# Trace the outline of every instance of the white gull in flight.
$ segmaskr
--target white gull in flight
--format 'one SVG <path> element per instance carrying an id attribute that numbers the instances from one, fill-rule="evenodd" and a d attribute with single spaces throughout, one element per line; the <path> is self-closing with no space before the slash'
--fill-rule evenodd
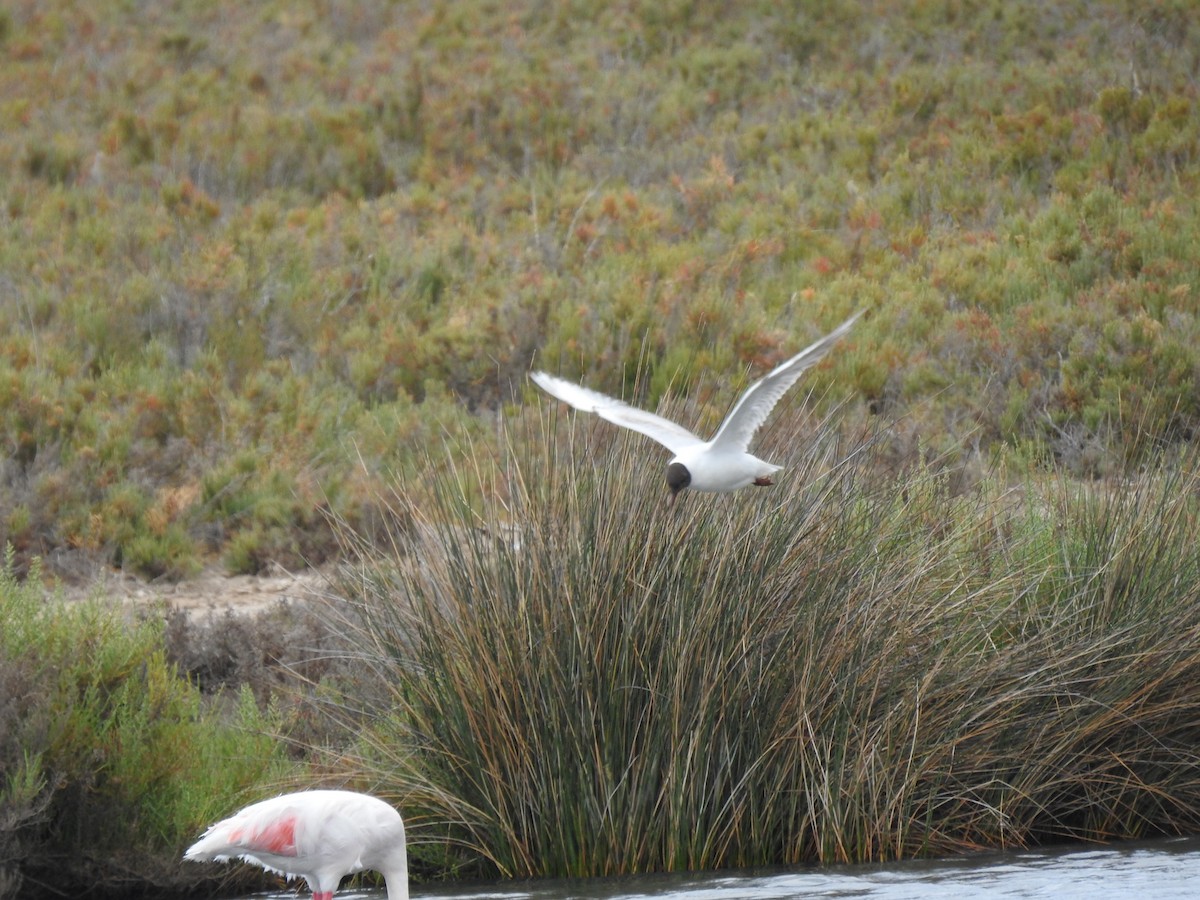
<path id="1" fill-rule="evenodd" d="M 705 441 L 687 429 L 661 416 L 632 407 L 619 400 L 542 372 L 531 373 L 531 379 L 546 392 L 577 409 L 597 414 L 605 420 L 640 433 L 660 443 L 674 454 L 667 468 L 667 481 L 674 497 L 685 488 L 707 492 L 728 492 L 750 485 L 766 486 L 773 484 L 771 476 L 782 467 L 761 460 L 748 452 L 750 442 L 773 408 L 806 369 L 824 357 L 833 345 L 850 330 L 861 311 L 805 349 L 781 364 L 746 390 L 711 440 Z"/>

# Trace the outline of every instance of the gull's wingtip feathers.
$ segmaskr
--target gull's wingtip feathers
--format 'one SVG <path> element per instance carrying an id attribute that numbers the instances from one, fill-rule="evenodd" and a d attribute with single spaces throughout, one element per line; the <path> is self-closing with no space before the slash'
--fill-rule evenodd
<path id="1" fill-rule="evenodd" d="M 833 344 L 842 337 L 844 337 L 865 313 L 866 309 L 860 309 L 854 313 L 831 331 L 816 341 L 814 345 Z"/>

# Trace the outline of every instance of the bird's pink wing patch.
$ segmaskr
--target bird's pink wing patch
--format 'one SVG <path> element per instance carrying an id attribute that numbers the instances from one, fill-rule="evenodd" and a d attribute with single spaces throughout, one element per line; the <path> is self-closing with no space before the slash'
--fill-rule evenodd
<path id="1" fill-rule="evenodd" d="M 237 828 L 228 835 L 230 842 L 247 849 L 265 851 L 281 856 L 296 856 L 295 834 L 296 816 L 288 816 L 273 821 L 254 831 L 244 828 Z"/>

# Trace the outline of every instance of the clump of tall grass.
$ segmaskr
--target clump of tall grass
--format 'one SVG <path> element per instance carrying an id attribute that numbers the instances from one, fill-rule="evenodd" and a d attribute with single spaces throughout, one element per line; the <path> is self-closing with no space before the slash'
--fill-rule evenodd
<path id="1" fill-rule="evenodd" d="M 656 448 L 597 423 L 564 428 L 536 415 L 511 430 L 500 459 L 476 454 L 474 471 L 432 475 L 432 500 L 419 508 L 396 495 L 395 553 L 380 558 L 366 542 L 350 584 L 361 606 L 361 639 L 391 687 L 353 762 L 399 797 L 420 836 L 418 854 L 435 845 L 445 864 L 510 875 L 581 875 L 811 861 L 874 860 L 1069 838 L 1106 839 L 1176 831 L 1200 826 L 1200 568 L 1195 459 L 1166 464 L 1134 485 L 1086 486 L 1052 478 L 1012 488 L 989 480 L 963 495 L 935 465 L 880 477 L 874 451 L 821 422 L 777 438 L 774 455 L 789 463 L 776 488 L 727 496 L 687 495 L 670 505 Z"/>

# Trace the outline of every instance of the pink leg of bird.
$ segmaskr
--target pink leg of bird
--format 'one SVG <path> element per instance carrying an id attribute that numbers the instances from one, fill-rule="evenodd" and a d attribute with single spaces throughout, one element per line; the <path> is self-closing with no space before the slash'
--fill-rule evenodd
<path id="1" fill-rule="evenodd" d="M 772 486 L 774 483 L 770 476 L 760 476 L 754 480 L 753 484 L 756 486 Z"/>

